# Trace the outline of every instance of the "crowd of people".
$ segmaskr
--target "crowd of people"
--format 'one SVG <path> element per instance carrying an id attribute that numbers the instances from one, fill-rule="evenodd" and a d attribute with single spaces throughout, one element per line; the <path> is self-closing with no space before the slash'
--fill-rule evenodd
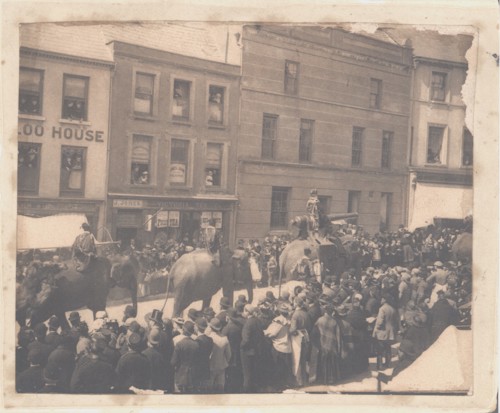
<path id="1" fill-rule="evenodd" d="M 95 321 L 88 326 L 75 311 L 69 315 L 70 330 L 61 330 L 60 321 L 53 315 L 47 323 L 20 329 L 16 354 L 16 386 L 18 392 L 97 393 L 125 393 L 147 391 L 166 393 L 230 393 L 275 392 L 316 384 L 333 385 L 369 371 L 369 357 L 375 357 L 377 371 L 393 367 L 392 377 L 413 363 L 439 336 L 450 325 L 470 326 L 470 306 L 472 290 L 471 263 L 451 261 L 451 244 L 462 231 L 443 228 L 430 228 L 410 232 L 402 228 L 392 233 L 381 233 L 371 237 L 358 226 L 346 226 L 337 235 L 350 238 L 354 258 L 349 269 L 341 274 L 317 278 L 310 272 L 299 281 L 289 282 L 280 289 L 281 295 L 276 298 L 270 286 L 275 284 L 280 253 L 290 240 L 271 236 L 262 241 L 250 240 L 244 247 L 263 271 L 261 285 L 269 288 L 257 303 L 248 303 L 243 294 L 233 303 L 226 296 L 221 299 L 218 314 L 211 307 L 198 311 L 190 309 L 185 319 L 169 319 L 156 309 L 142 321 L 136 318 L 136 309 L 127 305 L 122 321 L 110 320 L 105 312 L 98 313 Z M 145 248 L 147 253 L 179 255 L 177 244 L 172 244 L 169 251 L 155 251 Z M 397 346 L 397 361 L 393 359 Z"/>

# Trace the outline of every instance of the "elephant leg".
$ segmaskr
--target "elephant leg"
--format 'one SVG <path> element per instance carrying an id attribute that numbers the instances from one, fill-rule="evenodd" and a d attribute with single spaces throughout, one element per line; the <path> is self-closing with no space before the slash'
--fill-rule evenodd
<path id="1" fill-rule="evenodd" d="M 55 314 L 58 318 L 60 322 L 61 329 L 64 331 L 66 331 L 70 330 L 70 326 L 64 312 L 62 311 L 60 312 L 58 312 Z M 95 316 L 94 317 L 95 319 Z"/>
<path id="2" fill-rule="evenodd" d="M 137 283 L 135 279 L 131 279 L 130 282 L 129 288 L 131 296 L 132 304 L 133 307 L 136 312 L 137 312 L 138 307 L 137 298 Z"/>
<path id="3" fill-rule="evenodd" d="M 202 310 L 210 306 L 211 301 L 212 297 L 210 297 L 205 299 L 204 299 L 202 303 Z"/>
<path id="4" fill-rule="evenodd" d="M 246 287 L 248 298 L 248 302 L 251 303 L 252 303 L 253 299 L 253 283 L 252 279 L 251 279 L 246 282 Z"/>

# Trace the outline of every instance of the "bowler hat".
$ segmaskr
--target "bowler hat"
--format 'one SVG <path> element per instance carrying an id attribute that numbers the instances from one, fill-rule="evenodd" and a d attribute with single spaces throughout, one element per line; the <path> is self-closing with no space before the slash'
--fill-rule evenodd
<path id="1" fill-rule="evenodd" d="M 219 318 L 213 318 L 210 322 L 209 324 L 212 330 L 219 331 L 222 329 L 222 324 Z"/>
<path id="2" fill-rule="evenodd" d="M 226 309 L 230 307 L 231 305 L 230 299 L 227 297 L 222 297 L 220 300 L 220 305 L 221 309 Z"/>
<path id="3" fill-rule="evenodd" d="M 196 319 L 196 325 L 199 330 L 203 331 L 207 328 L 208 324 L 206 319 L 202 317 L 198 317 L 200 318 Z"/>
<path id="4" fill-rule="evenodd" d="M 192 335 L 195 333 L 195 329 L 194 328 L 195 324 L 192 321 L 188 320 L 184 322 L 183 328 L 183 332 L 186 333 L 188 334 L 186 335 Z"/>
<path id="5" fill-rule="evenodd" d="M 52 316 L 51 316 L 48 322 L 49 327 L 53 329 L 57 329 L 60 327 L 60 323 L 58 317 L 54 315 Z"/>
<path id="6" fill-rule="evenodd" d="M 199 316 L 200 315 L 198 311 L 192 308 L 191 307 L 188 311 L 188 315 L 189 319 L 193 321 L 194 322 Z"/>
<path id="7" fill-rule="evenodd" d="M 203 310 L 203 315 L 208 316 L 213 316 L 211 317 L 215 316 L 215 313 L 212 307 L 208 307 Z"/>
<path id="8" fill-rule="evenodd" d="M 150 332 L 148 336 L 148 342 L 153 345 L 158 345 L 160 342 L 160 330 L 157 328 L 153 328 Z"/>
<path id="9" fill-rule="evenodd" d="M 139 351 L 141 347 L 141 345 L 142 339 L 140 334 L 134 332 L 129 336 L 127 341 L 129 348 L 135 351 Z"/>
<path id="10" fill-rule="evenodd" d="M 74 311 L 70 313 L 69 318 L 70 321 L 75 321 L 80 319 L 80 316 L 78 312 L 76 311 Z"/>

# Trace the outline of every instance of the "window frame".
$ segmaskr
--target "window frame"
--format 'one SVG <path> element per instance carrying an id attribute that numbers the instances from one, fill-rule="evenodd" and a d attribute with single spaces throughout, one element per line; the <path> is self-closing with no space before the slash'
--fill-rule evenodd
<path id="1" fill-rule="evenodd" d="M 168 146 L 167 151 L 168 155 L 167 160 L 166 176 L 165 181 L 165 186 L 169 188 L 192 188 L 193 186 L 194 154 L 196 142 L 196 138 L 178 135 L 174 135 L 168 139 Z M 188 142 L 188 151 L 187 149 L 188 157 L 186 171 L 186 176 L 185 183 L 182 184 L 178 183 L 172 183 L 170 180 L 170 170 L 172 163 L 172 144 L 174 140 L 184 141 Z"/>
<path id="2" fill-rule="evenodd" d="M 392 131 L 383 130 L 382 133 L 381 161 L 381 168 L 385 170 L 392 170 L 392 149 L 394 138 L 394 132 Z M 386 141 L 386 137 L 388 142 L 387 146 L 384 144 Z M 386 162 L 383 161 L 386 160 Z"/>
<path id="3" fill-rule="evenodd" d="M 447 100 L 448 92 L 449 76 L 449 72 L 445 71 L 431 70 L 430 76 L 429 89 L 430 93 L 429 100 L 435 102 L 446 102 Z M 443 75 L 444 76 L 443 87 L 438 89 L 434 87 L 434 85 L 433 78 L 435 74 Z M 442 90 L 443 95 L 443 99 L 438 99 L 434 98 L 435 93 L 433 92 L 436 90 Z"/>
<path id="4" fill-rule="evenodd" d="M 284 92 L 286 95 L 297 96 L 299 93 L 299 83 L 300 67 L 300 63 L 296 61 L 290 60 L 285 60 L 284 77 Z M 290 79 L 289 75 L 288 66 L 289 64 L 293 64 L 296 65 L 296 73 L 293 84 L 294 86 L 293 90 L 289 90 L 290 81 L 288 80 Z"/>
<path id="5" fill-rule="evenodd" d="M 145 187 L 153 185 L 154 180 L 153 175 L 153 155 L 154 137 L 150 135 L 145 134 L 133 133 L 131 143 L 131 152 L 129 166 L 129 171 L 130 177 L 129 184 L 134 187 Z M 136 138 L 147 138 L 149 141 L 149 151 L 148 172 L 149 178 L 148 183 L 144 184 L 131 182 L 133 181 L 132 174 L 132 166 L 134 162 L 133 155 L 135 143 Z"/>
<path id="6" fill-rule="evenodd" d="M 346 207 L 347 213 L 357 213 L 359 214 L 361 202 L 362 191 L 358 190 L 348 190 L 347 209 Z M 357 198 L 357 206 L 356 210 L 353 210 L 352 206 L 353 202 L 352 201 L 356 196 Z"/>
<path id="7" fill-rule="evenodd" d="M 446 167 L 448 160 L 448 126 L 441 124 L 429 123 L 427 126 L 426 149 L 425 156 L 425 164 L 428 166 L 437 166 Z M 429 161 L 429 152 L 430 134 L 431 128 L 438 129 L 442 129 L 442 136 L 440 154 L 440 162 L 435 162 Z"/>
<path id="8" fill-rule="evenodd" d="M 363 152 L 364 136 L 365 128 L 361 127 L 353 126 L 352 134 L 351 157 L 351 167 L 361 167 L 363 164 Z M 359 148 L 355 148 L 355 138 L 359 136 L 360 139 Z M 357 163 L 354 162 L 355 158 L 355 151 L 359 151 L 359 159 Z M 356 134 L 359 133 L 359 135 Z"/>
<path id="9" fill-rule="evenodd" d="M 127 161 L 127 173 L 124 174 L 123 183 L 130 188 L 149 188 L 157 186 L 157 182 L 158 176 L 157 172 L 158 152 L 158 144 L 160 135 L 151 133 L 143 130 L 134 130 L 127 133 L 128 150 Z M 149 184 L 131 184 L 132 170 L 132 156 L 134 141 L 134 136 L 139 136 L 151 138 L 150 168 L 149 171 Z"/>
<path id="10" fill-rule="evenodd" d="M 32 189 L 27 189 L 20 186 L 21 178 L 20 180 L 19 173 L 20 169 L 18 164 L 17 183 L 17 190 L 19 194 L 34 195 L 38 195 L 40 186 L 41 157 L 42 151 L 42 144 L 40 143 L 29 142 L 19 141 L 18 144 L 18 154 L 19 152 L 20 146 L 25 145 L 28 147 L 35 147 L 37 151 L 38 156 L 36 170 L 36 174 L 37 178 L 36 183 L 36 188 Z M 19 157 L 18 162 L 19 164 Z"/>
<path id="11" fill-rule="evenodd" d="M 229 123 L 228 113 L 229 111 L 229 90 L 230 86 L 228 83 L 212 81 L 208 81 L 206 89 L 206 115 L 207 123 L 210 128 L 222 128 L 226 127 Z M 210 88 L 213 87 L 223 89 L 224 94 L 223 97 L 222 120 L 221 122 L 211 121 L 210 118 Z"/>
<path id="12" fill-rule="evenodd" d="M 38 95 L 39 93 L 39 105 L 38 103 L 39 108 L 38 112 L 24 112 L 20 111 L 19 105 L 21 100 L 21 85 L 19 84 L 18 92 L 19 96 L 18 110 L 18 114 L 20 115 L 43 116 L 43 100 L 44 84 L 45 70 L 41 69 L 26 67 L 22 65 L 19 69 L 20 72 L 24 70 L 25 71 L 38 72 L 40 75 L 40 81 Z"/>
<path id="13" fill-rule="evenodd" d="M 290 211 L 290 198 L 291 188 L 289 187 L 276 186 L 272 186 L 271 191 L 271 197 L 270 220 L 270 228 L 274 230 L 283 229 L 288 228 L 288 218 Z M 275 191 L 286 192 L 286 199 L 285 203 L 286 207 L 286 211 L 278 211 L 274 210 L 275 201 L 274 200 Z M 278 225 L 276 225 L 275 219 L 273 219 L 274 214 L 285 214 L 283 218 L 283 215 L 279 220 Z M 282 200 L 279 201 L 282 203 Z"/>
<path id="14" fill-rule="evenodd" d="M 261 146 L 261 159 L 270 160 L 276 160 L 276 144 L 278 140 L 278 133 L 279 127 L 278 123 L 279 119 L 279 115 L 272 114 L 268 113 L 263 113 L 262 123 Z M 265 139 L 264 129 L 265 119 L 272 119 L 274 122 L 274 139 Z M 264 156 L 264 141 L 271 141 L 271 156 Z M 270 128 L 265 130 L 271 130 Z"/>
<path id="15" fill-rule="evenodd" d="M 168 109 L 169 111 L 169 115 L 168 117 L 172 122 L 184 124 L 189 124 L 193 122 L 194 118 L 194 111 L 195 107 L 194 103 L 195 91 L 195 79 L 189 76 L 185 76 L 181 74 L 171 75 L 170 82 L 170 93 Z M 175 82 L 178 81 L 185 82 L 189 84 L 189 113 L 187 118 L 182 117 L 174 116 L 173 111 L 174 106 L 175 90 Z"/>
<path id="16" fill-rule="evenodd" d="M 469 129 L 465 126 L 463 129 L 462 139 L 461 154 L 461 167 L 464 168 L 472 168 L 474 164 L 473 148 L 474 148 L 473 136 Z M 465 165 L 464 160 L 466 145 L 466 138 L 470 138 L 470 154 L 471 160 L 470 164 L 466 164 Z"/>
<path id="17" fill-rule="evenodd" d="M 72 74 L 64 73 L 63 76 L 62 102 L 61 113 L 61 119 L 71 121 L 80 121 L 89 122 L 89 98 L 90 80 L 89 76 L 76 75 Z M 66 79 L 73 78 L 81 79 L 85 81 L 85 99 L 84 97 L 85 102 L 84 117 L 80 119 L 74 119 L 69 117 L 65 117 L 65 107 L 64 107 L 66 96 Z"/>
<path id="18" fill-rule="evenodd" d="M 148 66 L 142 65 L 134 65 L 132 69 L 133 70 L 133 74 L 131 94 L 131 116 L 137 119 L 156 120 L 158 116 L 158 112 L 160 89 L 160 84 L 161 72 L 152 68 Z M 137 79 L 137 74 L 149 75 L 154 77 L 153 84 L 153 92 L 151 110 L 151 114 L 148 114 L 135 111 L 135 99 Z"/>
<path id="19" fill-rule="evenodd" d="M 205 180 L 206 177 L 207 163 L 205 162 L 203 170 L 203 179 L 202 186 L 208 191 L 218 192 L 219 191 L 223 191 L 227 189 L 228 165 L 228 159 L 230 144 L 230 142 L 226 142 L 214 140 L 204 140 L 202 142 L 204 158 L 207 159 L 207 153 L 209 144 L 220 145 L 221 147 L 221 154 L 220 177 L 220 185 L 214 185 L 212 186 L 206 185 Z"/>
<path id="20" fill-rule="evenodd" d="M 299 141 L 299 163 L 312 163 L 313 147 L 314 136 L 315 128 L 315 121 L 310 119 L 304 119 L 300 118 Z M 302 156 L 303 154 L 302 149 L 306 145 L 302 145 L 303 131 L 307 131 L 307 129 L 303 129 L 303 124 L 309 124 L 310 128 L 309 146 L 307 148 L 307 154 L 308 154 L 307 158 Z"/>
<path id="21" fill-rule="evenodd" d="M 84 197 L 85 195 L 86 180 L 87 164 L 88 157 L 87 156 L 88 151 L 88 147 L 73 145 L 61 145 L 60 168 L 60 172 L 59 193 L 61 197 Z M 83 150 L 82 163 L 83 164 L 81 182 L 81 189 L 62 189 L 62 177 L 63 173 L 62 169 L 63 153 L 64 149 L 76 149 Z M 69 184 L 69 177 L 68 182 Z"/>
<path id="22" fill-rule="evenodd" d="M 382 105 L 382 95 L 383 81 L 380 79 L 374 78 L 370 78 L 370 92 L 369 107 L 372 109 L 381 109 Z M 377 86 L 377 90 L 376 93 L 373 93 L 372 88 L 372 82 L 376 82 Z M 375 96 L 375 104 L 372 104 L 372 96 Z"/>

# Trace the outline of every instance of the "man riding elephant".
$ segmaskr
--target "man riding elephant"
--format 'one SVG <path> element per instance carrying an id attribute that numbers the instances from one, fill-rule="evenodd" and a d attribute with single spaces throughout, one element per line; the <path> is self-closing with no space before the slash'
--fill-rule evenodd
<path id="1" fill-rule="evenodd" d="M 76 266 L 76 270 L 80 272 L 85 272 L 88 268 L 91 262 L 97 255 L 97 250 L 95 244 L 95 240 L 94 236 L 91 232 L 91 228 L 87 223 L 83 223 L 81 227 L 84 232 L 78 235 L 75 240 L 72 247 L 72 257 L 75 262 Z"/>
<path id="2" fill-rule="evenodd" d="M 212 260 L 213 264 L 219 267 L 221 266 L 220 248 L 221 244 L 220 235 L 216 228 L 216 220 L 212 218 L 208 221 L 208 226 L 204 230 L 203 234 L 204 238 L 204 244 L 207 251 L 211 254 L 213 258 Z"/>

